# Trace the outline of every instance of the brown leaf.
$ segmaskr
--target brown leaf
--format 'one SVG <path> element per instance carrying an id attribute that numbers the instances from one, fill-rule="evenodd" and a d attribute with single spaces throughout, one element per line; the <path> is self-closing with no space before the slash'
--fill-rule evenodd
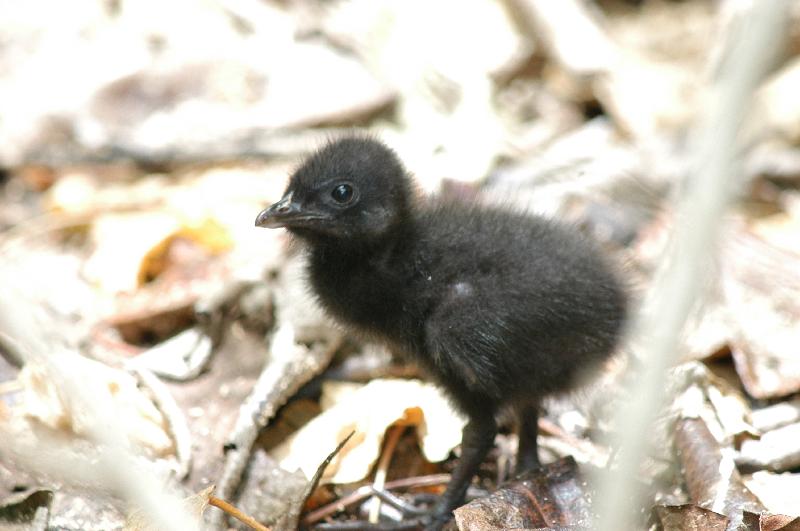
<path id="1" fill-rule="evenodd" d="M 209 500 L 216 486 L 212 485 L 205 489 L 186 498 L 182 502 L 184 508 L 191 517 L 196 518 L 198 525 L 201 521 L 203 513 L 209 504 Z M 147 516 L 139 510 L 134 510 L 127 516 L 123 531 L 160 531 L 154 527 Z"/>
<path id="2" fill-rule="evenodd" d="M 745 511 L 743 521 L 746 531 L 800 531 L 800 517 L 794 517 L 783 515 L 776 515 L 765 513 L 758 514 L 753 512 Z"/>
<path id="3" fill-rule="evenodd" d="M 742 508 L 760 512 L 764 509 L 759 500 L 745 487 L 737 470 L 732 456 L 724 453 L 702 420 L 694 418 L 683 418 L 676 423 L 675 436 L 675 444 L 683 467 L 685 480 L 691 500 L 701 506 L 726 515 L 731 519 L 733 525 L 740 521 Z"/>
<path id="4" fill-rule="evenodd" d="M 758 440 L 746 440 L 742 443 L 739 456 L 737 458 L 737 464 L 748 469 L 769 469 L 775 471 L 783 471 L 793 469 L 800 465 L 800 447 L 796 444 L 800 436 L 800 422 L 787 425 L 765 433 Z"/>
<path id="5" fill-rule="evenodd" d="M 323 385 L 322 404 L 324 411 L 271 452 L 283 468 L 289 470 L 301 469 L 310 479 L 331 449 L 346 435 L 355 429 L 356 434 L 337 456 L 328 468 L 324 480 L 339 483 L 358 481 L 367 475 L 378 457 L 386 428 L 396 422 L 418 426 L 421 449 L 429 461 L 442 461 L 459 442 L 463 419 L 455 413 L 438 388 L 431 384 L 413 380 L 376 379 L 365 385 L 327 383 Z"/>
<path id="6" fill-rule="evenodd" d="M 659 506 L 655 507 L 655 513 L 663 531 L 725 531 L 730 520 L 725 516 L 693 504 L 685 504 L 687 505 L 669 506 Z"/>
<path id="7" fill-rule="evenodd" d="M 591 520 L 591 513 L 589 505 L 590 495 L 587 491 L 587 484 L 580 476 L 574 459 L 568 457 L 546 466 L 506 485 L 487 497 L 478 499 L 454 511 L 456 522 L 461 531 L 481 531 L 520 528 L 543 528 L 573 526 L 587 526 Z"/>
<path id="8" fill-rule="evenodd" d="M 778 474 L 766 471 L 759 471 L 744 479 L 746 485 L 763 503 L 769 512 L 779 514 L 798 514 L 798 492 L 800 492 L 800 474 L 794 473 L 784 473 Z"/>
<path id="9" fill-rule="evenodd" d="M 800 255 L 779 248 L 751 233 L 740 229 L 730 240 L 724 259 L 723 289 L 730 313 L 737 326 L 732 343 L 732 352 L 737 370 L 748 393 L 755 398 L 768 398 L 787 395 L 800 390 L 800 359 L 797 355 L 797 346 L 800 342 L 800 327 L 795 326 L 800 318 Z"/>
<path id="10" fill-rule="evenodd" d="M 53 492 L 49 490 L 29 490 L 16 493 L 0 501 L 0 528 L 5 530 L 24 529 L 30 529 L 35 520 L 39 519 L 38 515 L 42 510 L 49 511 L 53 498 Z M 37 522 L 41 525 L 44 522 Z"/>
<path id="11" fill-rule="evenodd" d="M 125 371 L 107 366 L 99 362 L 80 356 L 74 356 L 70 363 L 77 368 L 86 379 L 85 385 L 92 389 L 94 398 L 112 403 L 116 415 L 127 429 L 126 435 L 137 451 L 145 455 L 165 457 L 173 455 L 174 445 L 166 427 L 163 415 L 150 398 L 138 387 L 136 379 Z M 75 441 L 88 437 L 92 420 L 85 418 L 84 414 L 60 387 L 47 366 L 29 362 L 18 375 L 24 391 L 24 401 L 13 411 L 21 422 L 16 429 L 23 429 L 31 436 L 44 432 L 33 427 L 42 427 L 45 432 Z"/>

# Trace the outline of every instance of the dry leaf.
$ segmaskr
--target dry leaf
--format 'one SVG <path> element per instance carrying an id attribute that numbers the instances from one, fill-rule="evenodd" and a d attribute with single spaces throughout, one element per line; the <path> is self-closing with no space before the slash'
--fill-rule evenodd
<path id="1" fill-rule="evenodd" d="M 139 390 L 136 379 L 129 374 L 83 357 L 75 356 L 71 363 L 77 366 L 84 379 L 84 385 L 92 388 L 92 395 L 97 400 L 109 403 L 115 415 L 128 430 L 128 438 L 138 450 L 146 455 L 164 457 L 174 453 L 173 442 L 167 431 L 163 416 L 150 399 Z M 20 371 L 18 379 L 23 388 L 23 399 L 20 405 L 12 410 L 12 414 L 19 419 L 45 426 L 50 429 L 72 437 L 86 438 L 94 420 L 85 418 L 85 412 L 75 409 L 73 404 L 56 385 L 44 367 L 30 362 Z"/>
<path id="2" fill-rule="evenodd" d="M 766 471 L 760 471 L 743 478 L 745 484 L 749 490 L 753 492 L 771 513 L 795 515 L 800 514 L 800 473 L 786 473 L 778 474 Z"/>
<path id="3" fill-rule="evenodd" d="M 663 531 L 724 531 L 728 528 L 729 520 L 726 516 L 717 513 L 700 507 L 693 504 L 687 504 L 676 506 L 655 506 L 655 514 Z"/>
<path id="4" fill-rule="evenodd" d="M 800 423 L 792 423 L 765 433 L 757 440 L 746 440 L 742 443 L 740 451 L 736 461 L 740 467 L 745 467 L 751 470 L 764 468 L 776 471 L 784 471 L 793 469 L 800 466 L 800 448 L 797 443 L 800 438 Z"/>
<path id="5" fill-rule="evenodd" d="M 453 410 L 438 388 L 430 384 L 414 380 L 398 380 L 378 379 L 365 385 L 334 383 L 326 383 L 323 388 L 323 413 L 311 421 L 287 441 L 275 449 L 272 454 L 286 471 L 302 470 L 308 478 L 312 477 L 329 452 L 341 439 L 355 429 L 356 434 L 334 459 L 326 471 L 323 480 L 338 483 L 346 483 L 358 481 L 366 477 L 379 454 L 383 437 L 387 427 L 397 422 L 416 425 L 425 457 L 431 461 L 442 461 L 460 441 L 464 419 Z"/>
<path id="6" fill-rule="evenodd" d="M 793 143 L 800 143 L 800 100 L 797 96 L 800 85 L 800 58 L 796 58 L 791 61 L 774 76 L 758 91 L 756 104 L 758 112 L 750 113 L 761 121 L 766 129 L 776 131 L 787 140 Z"/>
<path id="7" fill-rule="evenodd" d="M 211 485 L 205 489 L 182 500 L 182 503 L 189 516 L 195 518 L 199 527 L 202 521 L 203 513 L 209 504 L 209 500 L 215 490 L 215 485 Z M 134 510 L 127 516 L 123 531 L 159 531 L 161 530 L 153 526 L 145 514 L 138 510 Z"/>
<path id="8" fill-rule="evenodd" d="M 796 325 L 800 312 L 798 297 L 800 293 L 800 255 L 782 249 L 745 230 L 740 230 L 731 237 L 724 254 L 723 288 L 727 305 L 737 328 L 733 338 L 731 348 L 737 371 L 747 392 L 755 398 L 768 398 L 790 394 L 800 390 L 800 364 L 796 347 L 800 340 L 800 330 Z"/>
<path id="9" fill-rule="evenodd" d="M 592 514 L 590 506 L 592 495 L 587 486 L 587 482 L 580 475 L 577 465 L 573 458 L 563 458 L 516 479 L 485 498 L 480 498 L 455 510 L 454 515 L 460 531 L 488 531 L 510 529 L 549 528 L 553 526 L 581 529 L 586 528 L 592 521 Z"/>
<path id="10" fill-rule="evenodd" d="M 791 400 L 777 403 L 764 408 L 754 410 L 751 414 L 753 425 L 756 429 L 762 432 L 769 431 L 793 423 L 800 422 L 800 397 Z"/>
<path id="11" fill-rule="evenodd" d="M 800 531 L 800 518 L 779 514 L 757 513 L 744 511 L 743 523 L 745 526 L 746 531 Z"/>
<path id="12" fill-rule="evenodd" d="M 759 432 L 751 424 L 751 412 L 741 392 L 709 370 L 702 362 L 686 362 L 673 369 L 673 376 L 680 384 L 671 407 L 678 418 L 701 418 L 716 441 L 737 445 L 742 439 L 757 438 Z"/>
<path id="13" fill-rule="evenodd" d="M 156 212 L 118 213 L 103 215 L 96 219 L 91 230 L 91 237 L 95 247 L 95 251 L 85 265 L 84 271 L 88 279 L 108 293 L 133 292 L 142 284 L 142 272 L 154 268 L 148 264 L 148 255 L 152 255 L 151 260 L 159 254 L 157 250 L 166 248 L 167 243 L 174 234 L 180 230 L 180 220 L 175 216 L 166 212 Z"/>
<path id="14" fill-rule="evenodd" d="M 725 515 L 736 525 L 741 521 L 741 511 L 745 509 L 759 511 L 763 509 L 758 499 L 744 485 L 735 465 L 731 451 L 720 446 L 701 419 L 684 418 L 679 420 L 675 429 L 675 446 L 681 461 L 683 474 L 691 501 L 706 509 Z"/>

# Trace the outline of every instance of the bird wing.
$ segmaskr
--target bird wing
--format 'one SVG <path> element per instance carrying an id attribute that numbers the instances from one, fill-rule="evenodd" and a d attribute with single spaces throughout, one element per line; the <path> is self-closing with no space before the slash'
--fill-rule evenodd
<path id="1" fill-rule="evenodd" d="M 475 285 L 464 282 L 455 282 L 449 288 L 449 292 L 435 308 L 426 321 L 425 330 L 426 349 L 437 368 L 452 384 L 458 384 L 465 392 L 501 400 L 506 394 L 504 388 L 509 376 L 507 358 L 512 346 L 508 344 L 509 337 L 513 337 L 513 331 L 502 312 L 498 312 L 491 301 L 481 296 Z"/>

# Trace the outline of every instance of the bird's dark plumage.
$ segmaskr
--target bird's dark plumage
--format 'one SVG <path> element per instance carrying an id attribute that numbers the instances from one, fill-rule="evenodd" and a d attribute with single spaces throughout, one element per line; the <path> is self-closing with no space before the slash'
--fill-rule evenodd
<path id="1" fill-rule="evenodd" d="M 586 364 L 604 360 L 615 348 L 625 317 L 626 297 L 613 271 L 594 244 L 569 227 L 542 218 L 469 203 L 416 197 L 410 177 L 394 153 L 380 142 L 365 137 L 349 137 L 329 143 L 304 162 L 292 176 L 283 199 L 257 216 L 257 226 L 284 227 L 307 243 L 310 249 L 309 269 L 312 288 L 330 315 L 353 329 L 410 355 L 448 394 L 469 419 L 463 434 L 461 461 L 428 527 L 438 528 L 462 500 L 468 484 L 493 441 L 496 430 L 495 416 L 501 408 L 513 407 L 520 415 L 520 444 L 518 471 L 538 465 L 536 442 L 538 405 L 544 395 L 569 388 Z"/>

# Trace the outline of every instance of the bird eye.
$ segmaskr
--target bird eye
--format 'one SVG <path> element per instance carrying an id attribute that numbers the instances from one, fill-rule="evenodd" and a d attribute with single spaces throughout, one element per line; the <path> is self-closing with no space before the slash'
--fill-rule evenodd
<path id="1" fill-rule="evenodd" d="M 331 191 L 331 196 L 336 202 L 341 204 L 345 204 L 351 201 L 354 195 L 354 191 L 352 186 L 348 184 L 339 184 Z"/>

